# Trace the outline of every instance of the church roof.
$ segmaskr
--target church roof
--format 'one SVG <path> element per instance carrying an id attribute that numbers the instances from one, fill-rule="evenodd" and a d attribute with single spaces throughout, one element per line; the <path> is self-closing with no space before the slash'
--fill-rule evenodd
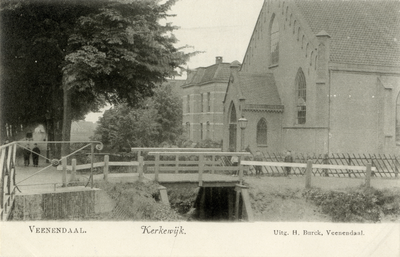
<path id="1" fill-rule="evenodd" d="M 400 38 L 400 1 L 394 0 L 370 1 L 345 1 L 323 0 L 314 1 L 308 0 L 294 0 L 297 6 L 313 32 L 316 35 L 324 30 L 331 37 L 330 54 L 330 61 L 339 63 L 386 66 L 400 66 L 400 48 L 399 44 Z"/>
<path id="2" fill-rule="evenodd" d="M 205 67 L 201 67 L 197 68 L 193 71 L 191 71 L 188 75 L 188 77 L 183 87 L 190 85 L 201 84 L 216 82 L 228 82 L 230 74 L 230 63 L 220 63 Z"/>
<path id="3" fill-rule="evenodd" d="M 242 72 L 238 72 L 238 78 L 239 82 L 238 83 L 242 99 L 244 97 L 246 106 L 251 107 L 249 106 L 255 107 L 273 109 L 277 108 L 279 109 L 282 107 L 280 97 L 276 86 L 274 77 L 272 73 L 260 74 L 254 74 Z"/>

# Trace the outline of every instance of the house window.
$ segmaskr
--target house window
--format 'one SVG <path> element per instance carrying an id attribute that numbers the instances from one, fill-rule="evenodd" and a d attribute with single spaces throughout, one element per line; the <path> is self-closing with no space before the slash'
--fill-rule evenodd
<path id="1" fill-rule="evenodd" d="M 296 88 L 296 92 L 297 100 L 296 98 L 297 118 L 297 124 L 305 124 L 306 122 L 306 82 L 304 74 L 301 68 L 300 67 L 297 73 L 295 81 Z"/>
<path id="2" fill-rule="evenodd" d="M 264 118 L 260 119 L 260 120 L 257 125 L 257 130 L 256 137 L 257 145 L 267 145 L 267 124 L 265 119 Z"/>
<path id="3" fill-rule="evenodd" d="M 211 112 L 211 101 L 210 92 L 208 92 L 207 95 L 207 103 L 208 107 L 207 108 L 208 112 Z"/>
<path id="4" fill-rule="evenodd" d="M 190 95 L 187 95 L 187 113 L 190 113 Z"/>
<path id="5" fill-rule="evenodd" d="M 188 136 L 189 139 L 190 137 L 190 123 L 188 122 L 186 122 L 186 132 Z"/>
<path id="6" fill-rule="evenodd" d="M 210 123 L 211 122 L 207 121 L 206 126 L 206 138 L 209 139 L 210 137 Z"/>
<path id="7" fill-rule="evenodd" d="M 203 140 L 203 123 L 200 123 L 200 140 Z"/>
<path id="8" fill-rule="evenodd" d="M 273 15 L 272 20 L 270 32 L 270 41 L 271 45 L 270 49 L 271 57 L 271 65 L 278 64 L 279 60 L 279 25 L 277 19 L 275 19 L 275 15 Z"/>
<path id="9" fill-rule="evenodd" d="M 200 108 L 200 112 L 203 112 L 203 95 L 201 92 L 201 98 L 200 103 L 201 101 Z"/>

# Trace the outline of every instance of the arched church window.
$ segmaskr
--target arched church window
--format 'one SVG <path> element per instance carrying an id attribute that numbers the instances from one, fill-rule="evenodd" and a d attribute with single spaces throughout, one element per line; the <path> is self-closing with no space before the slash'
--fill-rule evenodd
<path id="1" fill-rule="evenodd" d="M 261 118 L 257 124 L 257 128 L 256 139 L 257 145 L 267 145 L 267 123 L 265 119 L 263 118 Z"/>
<path id="2" fill-rule="evenodd" d="M 237 119 L 236 110 L 235 106 L 233 102 L 231 102 L 229 114 L 229 149 L 236 151 L 237 132 Z"/>
<path id="3" fill-rule="evenodd" d="M 306 82 L 304 74 L 301 68 L 299 68 L 295 80 L 296 92 L 296 96 L 297 120 L 297 124 L 305 124 L 306 122 Z"/>
<path id="4" fill-rule="evenodd" d="M 279 25 L 277 19 L 276 20 L 275 15 L 274 13 L 271 20 L 270 35 L 270 45 L 271 61 L 271 65 L 278 64 L 279 60 Z"/>

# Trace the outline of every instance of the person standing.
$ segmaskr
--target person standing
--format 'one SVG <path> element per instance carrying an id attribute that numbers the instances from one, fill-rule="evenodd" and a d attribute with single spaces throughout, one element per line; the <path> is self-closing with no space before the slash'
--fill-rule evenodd
<path id="1" fill-rule="evenodd" d="M 239 164 L 239 157 L 236 155 L 232 155 L 230 159 L 231 165 L 234 166 L 238 166 Z M 232 176 L 237 176 L 238 171 L 235 170 L 235 172 L 234 170 Z M 230 148 L 230 152 L 234 152 L 234 149 L 232 148 Z"/>
<path id="2" fill-rule="evenodd" d="M 254 161 L 261 162 L 263 161 L 263 158 L 260 151 L 258 150 L 257 150 L 255 155 L 254 157 Z M 256 175 L 262 175 L 263 171 L 262 173 L 262 166 L 256 165 L 255 167 Z"/>
<path id="3" fill-rule="evenodd" d="M 327 154 L 325 154 L 322 162 L 324 163 L 322 164 L 329 165 L 329 155 Z M 328 174 L 328 169 L 323 169 L 323 175 L 326 177 L 330 176 Z"/>
<path id="4" fill-rule="evenodd" d="M 40 150 L 35 142 L 34 147 L 32 150 L 32 158 L 34 167 L 38 167 L 38 162 L 40 151 Z"/>
<path id="5" fill-rule="evenodd" d="M 24 164 L 25 166 L 29 166 L 30 162 L 31 149 L 30 149 L 29 145 L 30 144 L 26 145 L 26 149 L 25 147 L 23 151 L 24 160 Z"/>
<path id="6" fill-rule="evenodd" d="M 284 159 L 284 162 L 291 163 L 293 162 L 293 158 L 291 154 L 291 151 L 287 151 L 286 155 Z M 289 177 L 289 175 L 291 171 L 291 167 L 285 167 L 285 176 Z"/>

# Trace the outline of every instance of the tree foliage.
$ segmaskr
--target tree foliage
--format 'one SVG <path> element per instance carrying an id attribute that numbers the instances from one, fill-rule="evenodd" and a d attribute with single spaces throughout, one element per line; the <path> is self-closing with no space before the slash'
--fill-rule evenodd
<path id="1" fill-rule="evenodd" d="M 144 99 L 134 107 L 130 107 L 126 104 L 121 104 L 106 111 L 99 121 L 99 124 L 95 132 L 94 140 L 100 140 L 106 145 L 118 151 L 122 150 L 122 148 L 141 147 L 156 147 L 163 143 L 173 144 L 179 137 L 182 133 L 182 107 L 180 98 L 174 94 L 169 86 L 159 86 L 154 89 L 154 96 Z"/>
<path id="2" fill-rule="evenodd" d="M 70 106 L 69 119 L 80 119 L 90 111 L 95 111 L 106 103 L 135 105 L 153 93 L 152 89 L 167 77 L 175 75 L 176 69 L 186 62 L 192 54 L 184 54 L 181 49 L 174 46 L 177 41 L 173 34 L 175 27 L 168 23 L 163 25 L 160 21 L 168 17 L 167 12 L 175 1 L 170 0 L 163 4 L 156 0 L 139 1 L 135 0 L 61 0 L 57 1 L 47 0 L 35 1 L 12 0 L 1 2 L 1 19 L 2 29 L 1 34 L 2 92 L 2 123 L 25 125 L 44 122 L 50 113 L 53 123 L 63 121 L 68 127 L 70 120 L 62 120 L 62 115 Z M 66 97 L 71 98 L 70 105 L 64 105 L 62 99 Z M 68 94 L 63 93 L 64 88 L 68 90 Z"/>

